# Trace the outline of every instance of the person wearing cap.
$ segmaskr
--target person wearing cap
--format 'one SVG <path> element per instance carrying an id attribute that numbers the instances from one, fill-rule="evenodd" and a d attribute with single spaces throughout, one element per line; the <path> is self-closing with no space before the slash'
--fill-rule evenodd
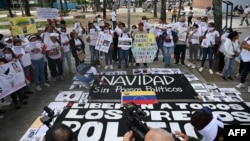
<path id="1" fill-rule="evenodd" d="M 138 29 L 133 32 L 133 38 L 134 38 L 136 34 L 147 34 L 148 33 L 144 28 L 144 23 L 143 22 L 139 22 L 138 25 Z M 147 63 L 143 63 L 144 67 L 147 67 Z M 138 63 L 136 63 L 136 67 L 139 67 L 140 64 Z"/>
<path id="2" fill-rule="evenodd" d="M 119 69 L 121 68 L 121 64 L 122 60 L 125 60 L 125 68 L 128 68 L 129 66 L 128 67 L 129 63 L 128 65 L 129 50 L 132 46 L 132 42 L 129 43 L 128 41 L 128 44 L 131 44 L 126 47 L 119 46 L 119 43 L 118 46 L 120 54 L 119 59 L 119 63 L 118 67 Z M 128 28 L 124 28 L 123 32 L 119 37 L 119 42 L 127 43 L 126 42 L 127 41 L 120 41 L 121 39 L 126 38 L 131 38 L 131 35 L 129 34 L 129 30 Z"/>
<path id="3" fill-rule="evenodd" d="M 64 28 L 61 28 L 61 31 L 59 36 L 59 40 L 63 48 L 64 52 L 63 67 L 64 70 L 64 64 L 67 62 L 68 69 L 70 74 L 72 74 L 71 55 L 72 54 L 71 51 L 69 42 L 70 38 L 68 33 L 65 31 L 67 31 L 66 28 L 62 27 Z"/>
<path id="4" fill-rule="evenodd" d="M 248 4 L 245 6 L 245 7 L 242 19 L 240 25 L 241 26 L 242 26 L 244 21 L 245 21 L 247 26 L 249 26 L 248 16 L 250 13 L 250 8 Z"/>
<path id="5" fill-rule="evenodd" d="M 175 54 L 175 58 L 176 60 L 175 64 L 178 64 L 180 60 L 181 62 L 182 63 L 180 64 L 185 65 L 184 60 L 185 60 L 186 48 L 186 43 L 188 31 L 188 26 L 185 22 L 185 17 L 180 17 L 179 23 L 178 21 L 175 25 L 175 29 L 176 31 L 178 36 L 178 40 L 176 44 L 175 51 L 174 50 Z M 181 59 L 180 57 L 181 54 Z"/>
<path id="6" fill-rule="evenodd" d="M 63 79 L 63 60 L 64 54 L 63 47 L 61 45 L 59 40 L 58 39 L 59 34 L 57 33 L 51 33 L 50 36 L 50 40 L 49 44 L 46 49 L 47 58 L 48 60 L 48 64 L 52 78 L 52 81 L 56 81 L 58 74 L 60 78 L 62 81 Z"/>
<path id="7" fill-rule="evenodd" d="M 32 70 L 33 78 L 35 86 L 35 89 L 38 91 L 42 90 L 40 86 L 40 82 L 43 86 L 47 87 L 51 86 L 46 82 L 44 74 L 44 69 L 45 63 L 44 58 L 45 50 L 41 47 L 43 47 L 42 44 L 37 43 L 36 40 L 36 36 L 34 35 L 28 36 L 29 44 L 25 49 L 26 52 L 29 53 L 30 53 L 32 65 Z"/>
<path id="8" fill-rule="evenodd" d="M 217 115 L 212 114 L 211 109 L 207 107 L 203 107 L 201 110 L 197 111 L 196 111 L 191 115 L 191 119 L 190 120 L 191 124 L 200 135 L 202 135 L 202 138 L 200 139 L 196 139 L 198 138 L 191 137 L 179 131 L 175 131 L 175 136 L 183 138 L 186 141 L 201 141 L 199 140 L 206 141 L 223 141 L 224 139 L 223 134 L 224 128 L 224 124 L 221 120 L 219 116 Z"/>

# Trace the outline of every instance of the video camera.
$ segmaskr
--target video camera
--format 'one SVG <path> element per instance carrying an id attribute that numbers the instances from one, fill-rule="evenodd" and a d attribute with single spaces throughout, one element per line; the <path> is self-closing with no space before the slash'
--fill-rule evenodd
<path id="1" fill-rule="evenodd" d="M 129 112 L 127 117 L 129 120 L 128 127 L 129 125 L 129 130 L 132 130 L 133 132 L 134 138 L 135 136 L 135 141 L 143 141 L 147 132 L 149 131 L 149 129 L 146 124 L 144 120 L 145 118 L 146 120 L 147 116 L 145 112 L 134 103 L 132 102 L 131 102 L 124 105 L 125 109 Z"/>
<path id="2" fill-rule="evenodd" d="M 40 121 L 44 124 L 49 128 L 50 128 L 53 126 L 50 124 L 52 121 L 57 115 L 55 115 L 55 112 L 51 109 L 49 107 L 45 106 L 44 109 L 44 110 L 46 113 L 46 115 L 40 118 Z"/>

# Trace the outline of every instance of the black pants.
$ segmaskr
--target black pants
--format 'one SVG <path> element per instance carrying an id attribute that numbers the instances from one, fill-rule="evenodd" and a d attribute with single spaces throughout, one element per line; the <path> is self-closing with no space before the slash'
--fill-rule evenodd
<path id="1" fill-rule="evenodd" d="M 18 104 L 18 98 L 20 102 L 23 102 L 24 100 L 23 94 L 22 90 L 18 90 L 14 92 L 10 95 L 12 99 L 15 106 L 19 105 Z"/>
<path id="2" fill-rule="evenodd" d="M 48 64 L 46 60 L 44 68 L 44 72 L 45 80 L 48 81 L 48 75 L 47 66 Z"/>
<path id="3" fill-rule="evenodd" d="M 115 30 L 117 23 L 116 21 L 112 21 L 113 25 L 113 30 Z"/>
<path id="4" fill-rule="evenodd" d="M 243 63 L 244 63 L 241 59 L 240 61 L 239 70 L 239 74 L 242 74 L 243 68 Z"/>
<path id="5" fill-rule="evenodd" d="M 219 53 L 218 55 L 219 59 L 219 72 L 222 72 L 223 69 L 225 64 L 224 58 L 224 54 L 220 52 Z"/>
<path id="6" fill-rule="evenodd" d="M 118 61 L 119 55 L 118 42 L 118 38 L 114 38 L 113 41 L 114 47 L 113 54 L 112 58 L 115 62 Z"/>
<path id="7" fill-rule="evenodd" d="M 131 48 L 129 50 L 129 63 L 134 63 L 135 61 L 134 56 L 133 58 L 133 54 Z"/>
<path id="8" fill-rule="evenodd" d="M 155 59 L 158 59 L 159 51 L 160 49 L 162 51 L 163 57 L 164 55 L 163 44 L 163 40 L 162 35 L 158 37 L 156 37 L 156 40 L 158 48 L 157 50 Z"/>
<path id="9" fill-rule="evenodd" d="M 176 60 L 176 64 L 178 64 L 180 59 L 180 54 L 181 56 L 181 63 L 184 64 L 186 49 L 186 45 L 176 45 L 175 49 L 175 53 L 176 57 L 175 55 Z"/>
<path id="10" fill-rule="evenodd" d="M 63 66 L 62 68 L 63 61 L 59 59 L 52 59 L 48 57 L 48 64 L 51 74 L 52 77 L 56 77 L 57 75 L 62 76 L 63 74 Z"/>
<path id="11" fill-rule="evenodd" d="M 191 17 L 188 17 L 188 26 L 191 25 L 192 25 L 192 20 L 193 16 L 189 16 Z"/>
<path id="12" fill-rule="evenodd" d="M 250 62 L 243 62 L 243 69 L 241 77 L 241 83 L 244 83 L 248 74 L 250 70 Z"/>

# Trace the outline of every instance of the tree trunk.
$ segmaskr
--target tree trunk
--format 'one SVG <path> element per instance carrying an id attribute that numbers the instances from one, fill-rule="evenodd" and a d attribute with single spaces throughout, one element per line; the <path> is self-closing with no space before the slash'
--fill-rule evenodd
<path id="1" fill-rule="evenodd" d="M 29 1 L 27 0 L 22 0 L 23 7 L 25 12 L 25 16 L 31 16 L 29 4 Z"/>
<path id="2" fill-rule="evenodd" d="M 107 4 L 107 0 L 103 0 L 103 19 L 106 19 L 106 10 Z"/>
<path id="3" fill-rule="evenodd" d="M 214 19 L 215 29 L 221 33 L 222 29 L 222 20 L 223 16 L 222 11 L 222 0 L 213 0 L 213 6 L 214 10 L 213 11 Z"/>
<path id="4" fill-rule="evenodd" d="M 157 0 L 154 0 L 154 17 L 157 17 Z"/>
<path id="5" fill-rule="evenodd" d="M 53 7 L 53 0 L 49 0 L 49 4 L 52 9 Z"/>
<path id="6" fill-rule="evenodd" d="M 11 4 L 9 0 L 4 0 L 5 6 L 6 4 L 6 9 L 8 10 L 9 14 L 9 15 L 12 19 L 14 16 L 11 10 Z"/>
<path id="7" fill-rule="evenodd" d="M 64 10 L 62 0 L 59 0 L 60 5 L 62 12 Z"/>
<path id="8" fill-rule="evenodd" d="M 65 8 L 65 10 L 68 10 L 67 0 L 64 0 Z"/>
<path id="9" fill-rule="evenodd" d="M 179 9 L 178 7 L 179 11 L 178 9 L 177 21 L 179 21 L 180 15 L 180 11 L 182 10 L 180 10 L 182 6 L 182 2 L 184 1 L 180 1 L 179 4 Z"/>
<path id="10" fill-rule="evenodd" d="M 96 6 L 95 10 L 96 8 L 96 11 L 100 11 L 101 10 L 100 5 L 100 0 L 95 0 L 96 2 L 95 8 Z"/>
<path id="11" fill-rule="evenodd" d="M 165 23 L 166 21 L 166 0 L 161 0 L 161 18 L 162 18 Z"/>

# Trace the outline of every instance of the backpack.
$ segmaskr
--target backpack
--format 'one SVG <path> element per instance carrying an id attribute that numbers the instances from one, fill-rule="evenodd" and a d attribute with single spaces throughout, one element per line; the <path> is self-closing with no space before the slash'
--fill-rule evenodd
<path id="1" fill-rule="evenodd" d="M 176 32 L 175 31 L 171 31 L 171 35 L 172 33 L 174 43 L 176 43 L 178 41 L 178 37 Z M 163 37 L 164 41 L 169 42 L 171 42 L 166 39 L 167 37 L 167 32 L 165 30 L 163 33 Z"/>
<path id="2" fill-rule="evenodd" d="M 77 72 L 81 74 L 82 75 L 86 74 L 87 71 L 91 68 L 91 64 L 81 63 L 83 64 L 78 65 L 76 68 Z"/>

